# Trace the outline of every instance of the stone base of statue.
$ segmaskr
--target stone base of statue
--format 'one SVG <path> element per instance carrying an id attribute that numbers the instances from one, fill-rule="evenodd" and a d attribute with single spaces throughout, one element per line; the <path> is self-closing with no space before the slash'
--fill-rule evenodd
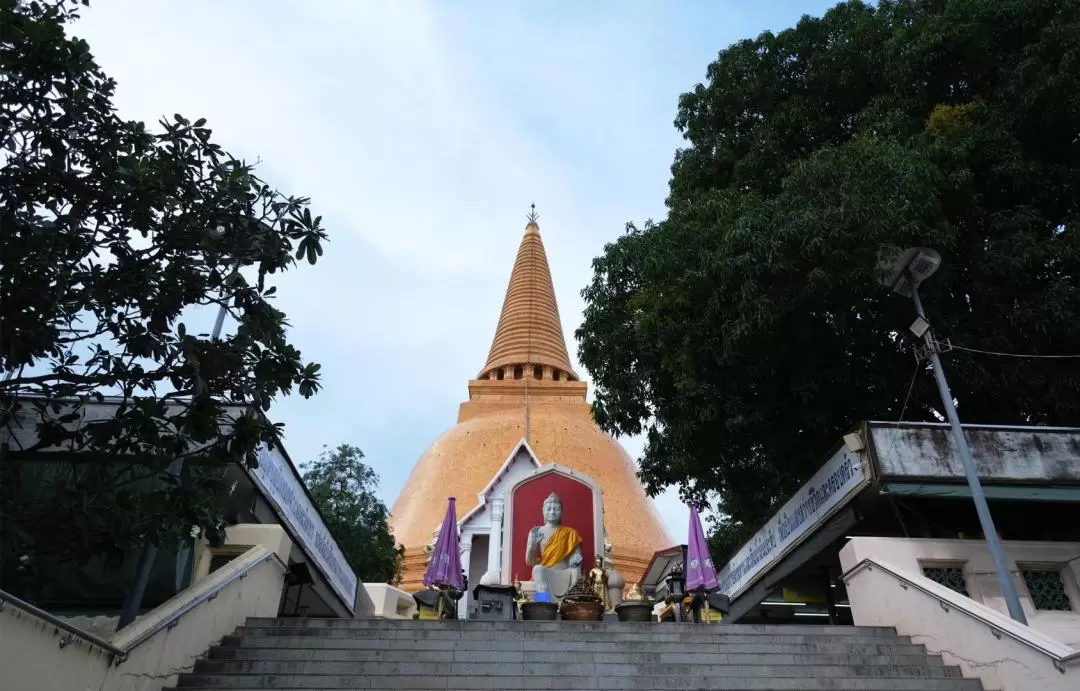
<path id="1" fill-rule="evenodd" d="M 564 569 L 548 568 L 541 566 L 534 566 L 532 573 L 532 582 L 536 591 L 549 593 L 554 600 L 558 601 L 562 599 L 577 580 L 581 579 L 581 569 L 576 567 L 569 567 Z"/>
<path id="2" fill-rule="evenodd" d="M 653 613 L 653 604 L 648 601 L 625 601 L 615 607 L 616 614 L 620 622 L 649 622 L 654 620 Z"/>
<path id="3" fill-rule="evenodd" d="M 531 601 L 520 604 L 520 609 L 523 620 L 530 621 L 554 621 L 558 619 L 559 605 L 553 602 L 539 602 Z"/>

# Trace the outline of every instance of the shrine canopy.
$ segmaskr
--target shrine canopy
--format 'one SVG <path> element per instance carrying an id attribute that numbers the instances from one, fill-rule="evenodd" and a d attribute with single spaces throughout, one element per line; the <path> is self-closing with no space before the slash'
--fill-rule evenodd
<path id="1" fill-rule="evenodd" d="M 456 517 L 456 499 L 452 497 L 448 499 L 448 505 L 433 553 L 425 573 L 424 582 L 425 586 L 435 585 L 457 589 L 464 589 L 464 583 L 462 573 L 458 529 Z"/>
<path id="2" fill-rule="evenodd" d="M 716 572 L 704 534 L 698 509 L 695 505 L 690 505 L 690 510 L 688 542 L 685 573 L 687 591 L 701 589 L 710 590 L 718 588 L 718 581 Z"/>

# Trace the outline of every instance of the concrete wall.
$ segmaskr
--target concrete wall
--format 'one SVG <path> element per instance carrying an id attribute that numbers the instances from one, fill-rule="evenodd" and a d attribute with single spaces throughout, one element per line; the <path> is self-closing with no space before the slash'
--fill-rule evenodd
<path id="1" fill-rule="evenodd" d="M 220 547 L 211 548 L 205 538 L 198 543 L 195 549 L 194 570 L 192 578 L 193 583 L 207 576 L 213 556 L 224 554 L 240 556 L 256 545 L 262 545 L 275 554 L 282 563 L 288 564 L 294 545 L 283 528 L 273 523 L 265 524 L 239 524 L 225 527 L 226 534 L 224 542 Z"/>
<path id="2" fill-rule="evenodd" d="M 965 435 L 971 448 L 979 476 L 988 482 L 1080 483 L 1080 464 L 1075 462 L 1080 450 L 1080 428 L 1000 427 L 964 425 Z M 925 480 L 961 480 L 965 477 L 962 463 L 947 424 L 870 422 L 869 439 L 881 476 L 899 478 L 919 478 Z"/>
<path id="3" fill-rule="evenodd" d="M 1004 542 L 1029 623 L 1026 627 L 1009 618 L 987 549 L 982 541 L 852 538 L 840 553 L 848 595 L 856 625 L 891 626 L 964 670 L 966 675 L 981 678 L 987 691 L 1074 691 L 1080 687 L 1080 600 L 1075 593 L 1080 543 Z M 1062 565 L 1074 612 L 1036 611 L 1016 568 L 1016 564 Z M 962 566 L 971 598 L 964 596 L 923 576 L 922 566 Z"/>
<path id="4" fill-rule="evenodd" d="M 1071 647 L 1080 648 L 1080 555 L 1080 543 L 1004 541 L 1003 545 L 1023 608 L 1031 627 Z M 962 567 L 970 598 L 1005 615 L 1009 612 L 997 580 L 993 562 L 983 540 L 863 538 L 852 539 L 857 555 L 877 557 L 921 577 L 923 566 L 945 565 Z M 1073 608 L 1071 612 L 1036 610 L 1017 567 L 1018 563 L 1022 565 L 1061 565 L 1063 578 Z"/>
<path id="5" fill-rule="evenodd" d="M 365 594 L 369 604 L 365 609 L 370 611 L 370 615 L 377 618 L 398 619 L 412 619 L 418 610 L 412 595 L 398 588 L 385 583 L 362 583 L 362 590 Z"/>
<path id="6" fill-rule="evenodd" d="M 70 636 L 45 620 L 9 605 L 0 614 L 0 687 L 17 691 L 158 691 L 163 687 L 174 684 L 178 673 L 191 669 L 196 658 L 224 636 L 231 633 L 249 617 L 276 617 L 283 584 L 284 567 L 265 546 L 260 544 L 133 623 L 106 641 L 126 653 L 126 659 L 113 664 L 107 651 L 80 638 Z M 171 621 L 171 626 L 160 627 L 142 642 L 137 640 L 166 621 Z"/>

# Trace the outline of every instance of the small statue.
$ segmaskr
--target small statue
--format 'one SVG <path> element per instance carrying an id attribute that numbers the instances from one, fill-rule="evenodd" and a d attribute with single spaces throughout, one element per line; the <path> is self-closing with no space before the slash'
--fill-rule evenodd
<path id="1" fill-rule="evenodd" d="M 592 590 L 600 599 L 603 604 L 603 608 L 605 612 L 609 610 L 610 600 L 608 590 L 608 574 L 604 567 L 603 555 L 596 554 L 595 557 L 595 566 L 589 571 L 588 578 L 588 584 Z"/>
<path id="2" fill-rule="evenodd" d="M 522 582 L 515 576 L 512 584 L 515 591 L 515 601 L 519 606 L 524 603 L 528 602 L 528 599 L 522 588 Z"/>
<path id="3" fill-rule="evenodd" d="M 644 601 L 647 599 L 641 589 L 639 584 L 635 583 L 630 589 L 625 598 L 626 601 Z"/>
<path id="4" fill-rule="evenodd" d="M 530 529 L 526 549 L 526 564 L 532 567 L 532 579 L 537 593 L 548 593 L 560 599 L 582 576 L 581 536 L 574 528 L 562 525 L 563 504 L 559 496 L 552 492 L 543 503 L 544 524 Z"/>

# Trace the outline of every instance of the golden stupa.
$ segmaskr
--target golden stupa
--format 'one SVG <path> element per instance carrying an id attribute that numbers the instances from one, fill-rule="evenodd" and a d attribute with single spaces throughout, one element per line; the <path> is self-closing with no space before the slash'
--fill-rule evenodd
<path id="1" fill-rule="evenodd" d="M 489 356 L 478 377 L 468 383 L 469 400 L 460 405 L 457 424 L 439 437 L 420 457 L 391 509 L 390 526 L 397 541 L 407 549 L 401 587 L 409 591 L 420 590 L 427 559 L 424 549 L 444 515 L 447 497 L 456 497 L 459 520 L 477 505 L 477 494 L 487 485 L 523 437 L 542 463 L 557 463 L 592 477 L 603 488 L 605 529 L 613 552 L 611 563 L 631 582 L 637 582 L 655 551 L 672 545 L 653 504 L 638 481 L 635 464 L 622 447 L 594 423 L 586 396 L 587 388 L 570 365 L 546 254 L 534 213 L 530 218 L 515 261 Z"/>

